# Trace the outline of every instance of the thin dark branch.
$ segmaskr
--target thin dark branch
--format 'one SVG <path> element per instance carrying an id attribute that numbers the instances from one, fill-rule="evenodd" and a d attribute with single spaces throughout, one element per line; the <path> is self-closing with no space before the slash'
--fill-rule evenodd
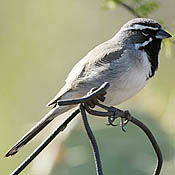
<path id="1" fill-rule="evenodd" d="M 143 130 L 144 132 L 148 137 L 156 153 L 157 157 L 157 166 L 155 170 L 154 175 L 159 175 L 162 167 L 163 161 L 163 159 L 161 151 L 155 138 L 151 132 L 148 128 L 148 127 L 138 120 L 136 118 L 132 117 L 131 122 L 133 123 Z"/>
<path id="2" fill-rule="evenodd" d="M 136 17 L 141 18 L 141 17 L 134 9 L 134 8 L 123 2 L 119 0 L 117 0 L 117 3 L 123 7 Z"/>
<path id="3" fill-rule="evenodd" d="M 40 152 L 54 139 L 59 133 L 65 129 L 67 125 L 80 111 L 79 109 L 78 109 L 74 111 L 71 116 L 66 119 L 53 133 L 44 140 L 24 162 L 20 165 L 19 166 L 16 170 L 11 173 L 11 175 L 18 175 L 31 161 L 35 159 Z M 102 96 L 101 95 L 105 94 L 106 89 L 109 87 L 109 83 L 108 82 L 104 82 L 99 88 L 92 92 L 87 94 L 87 96 L 80 98 L 81 99 L 59 101 L 59 105 L 66 105 L 77 104 L 82 102 L 86 102 L 95 98 L 95 99 L 99 99 L 97 98 Z"/>
<path id="4" fill-rule="evenodd" d="M 89 113 L 104 116 L 111 116 L 112 111 L 113 112 L 115 113 L 114 118 L 116 115 L 116 120 L 119 117 L 123 118 L 131 122 L 140 128 L 148 137 L 156 153 L 157 157 L 157 165 L 155 170 L 154 175 L 159 175 L 162 167 L 163 161 L 163 159 L 161 151 L 155 138 L 152 133 L 146 125 L 145 125 L 140 121 L 135 118 L 136 117 L 131 116 L 129 112 L 127 111 L 123 111 L 119 109 L 112 107 L 108 107 L 104 105 L 99 103 L 98 106 L 106 110 L 108 110 L 108 112 L 98 113 L 102 111 L 96 111 L 89 108 L 86 105 L 85 107 L 87 111 L 87 107 Z M 114 122 L 114 121 L 115 120 L 111 121 Z"/>
<path id="5" fill-rule="evenodd" d="M 81 111 L 78 109 L 76 109 L 62 124 L 47 137 L 34 151 L 18 168 L 11 173 L 11 175 L 17 175 L 34 159 L 35 159 L 38 154 L 53 140 L 60 132 L 64 131 L 64 130 L 69 122 Z"/>
<path id="6" fill-rule="evenodd" d="M 107 82 L 106 82 L 100 86 L 101 87 L 95 89 L 92 91 L 91 91 L 85 96 L 81 98 L 74 99 L 70 99 L 61 101 L 58 101 L 58 103 L 60 106 L 63 105 L 75 105 L 81 103 L 86 102 L 93 105 L 93 102 L 98 100 L 97 99 L 101 100 L 99 101 L 103 101 L 103 99 L 105 99 L 104 95 L 106 94 L 105 90 L 109 87 L 109 83 Z M 47 120 L 49 121 L 43 122 L 42 126 L 41 123 L 36 129 L 38 132 L 30 132 L 30 131 L 17 142 L 5 155 L 4 157 L 8 157 L 13 155 L 17 153 L 20 149 L 21 145 L 26 145 L 29 141 L 30 140 L 40 132 L 43 128 L 49 124 L 52 120 Z M 25 138 L 28 137 L 28 139 Z"/>
<path id="7" fill-rule="evenodd" d="M 69 122 L 81 111 L 82 116 L 83 120 L 87 133 L 90 138 L 93 147 L 96 163 L 97 171 L 98 175 L 102 175 L 102 168 L 99 154 L 97 144 L 88 123 L 85 110 L 89 113 L 93 115 L 101 116 L 105 117 L 104 116 L 108 117 L 109 125 L 116 126 L 112 123 L 118 118 L 122 118 L 122 130 L 124 130 L 124 127 L 128 122 L 129 121 L 133 123 L 143 130 L 148 137 L 156 153 L 157 157 L 157 166 L 154 175 L 159 175 L 162 167 L 163 160 L 161 152 L 159 147 L 152 133 L 151 132 L 143 123 L 132 116 L 130 114 L 128 111 L 123 111 L 119 109 L 113 107 L 109 107 L 104 105 L 98 102 L 100 101 L 97 100 L 103 99 L 106 92 L 106 90 L 109 86 L 109 83 L 106 82 L 101 86 L 93 91 L 90 91 L 87 95 L 87 96 L 77 99 L 60 101 L 57 103 L 60 105 L 73 105 L 81 103 L 80 104 L 80 110 L 78 107 L 71 115 L 41 144 L 11 175 L 18 175 L 35 157 L 53 140 L 60 132 L 64 130 Z M 93 106 L 97 105 L 97 106 L 101 108 L 106 111 L 100 111 L 94 110 L 87 105 L 90 104 Z M 123 121 L 124 118 L 127 121 Z"/>
<path id="8" fill-rule="evenodd" d="M 69 105 L 73 105 L 77 104 L 84 103 L 94 98 L 96 98 L 97 100 L 98 96 L 99 96 L 104 93 L 109 86 L 109 84 L 110 83 L 106 82 L 102 84 L 99 88 L 92 92 L 87 94 L 86 96 L 79 98 L 75 99 L 61 100 L 56 103 L 60 106 Z"/>
<path id="9" fill-rule="evenodd" d="M 101 162 L 100 157 L 100 156 L 97 143 L 92 131 L 90 127 L 88 122 L 86 113 L 83 105 L 81 103 L 80 108 L 80 109 L 84 125 L 88 136 L 92 146 L 94 154 L 94 158 L 96 163 L 96 169 L 97 175 L 103 175 Z"/>
<path id="10" fill-rule="evenodd" d="M 84 106 L 87 112 L 92 115 L 97 116 L 103 117 L 112 116 L 114 113 L 110 111 L 106 112 L 93 110 L 90 108 L 89 107 L 85 102 Z"/>

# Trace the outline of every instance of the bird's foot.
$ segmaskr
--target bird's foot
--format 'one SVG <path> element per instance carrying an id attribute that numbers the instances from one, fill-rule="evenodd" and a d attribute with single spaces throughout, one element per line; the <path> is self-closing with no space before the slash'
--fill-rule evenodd
<path id="1" fill-rule="evenodd" d="M 119 125 L 115 124 L 114 125 L 115 120 L 119 118 L 120 119 L 120 123 L 119 126 L 121 127 L 122 131 L 126 132 L 125 127 L 131 119 L 131 115 L 130 115 L 129 111 L 123 111 L 114 107 L 109 107 L 105 105 L 100 103 L 99 101 L 104 102 L 105 100 L 106 90 L 105 92 L 103 91 L 104 92 L 95 97 L 90 100 L 87 101 L 84 105 L 88 113 L 99 116 L 107 116 L 108 118 L 108 124 L 106 125 L 117 126 Z M 91 109 L 97 106 L 105 110 L 107 112 L 96 111 Z M 92 88 L 87 95 L 89 95 L 98 89 L 99 88 Z"/>
<path id="2" fill-rule="evenodd" d="M 121 127 L 122 131 L 126 132 L 125 127 L 131 119 L 131 115 L 130 115 L 129 111 L 122 111 L 119 109 L 112 107 L 110 108 L 112 109 L 108 109 L 113 112 L 114 112 L 114 115 L 113 116 L 109 116 L 108 119 L 108 124 L 106 125 L 114 126 L 118 126 L 117 124 L 114 124 L 115 120 L 119 118 L 120 118 L 120 124 L 118 125 Z"/>
<path id="3" fill-rule="evenodd" d="M 87 101 L 86 103 L 89 107 L 93 108 L 100 103 L 99 102 L 99 101 L 104 102 L 105 100 L 105 96 L 107 92 L 105 90 L 104 92 L 100 94 L 96 97 L 91 99 L 92 100 Z M 88 93 L 87 95 L 89 95 L 93 92 L 97 90 L 99 88 L 92 88 Z"/>

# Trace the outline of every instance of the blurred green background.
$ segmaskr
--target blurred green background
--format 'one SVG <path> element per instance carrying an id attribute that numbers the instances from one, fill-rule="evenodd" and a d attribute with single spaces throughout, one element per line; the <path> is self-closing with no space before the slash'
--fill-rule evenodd
<path id="1" fill-rule="evenodd" d="M 0 92 L 0 136 L 1 140 L 0 147 L 0 162 L 1 174 L 6 175 L 13 171 L 33 150 L 40 142 L 36 140 L 25 148 L 18 154 L 11 158 L 3 158 L 3 156 L 12 145 L 31 128 L 31 126 L 43 116 L 49 110 L 44 106 L 57 92 L 64 84 L 64 80 L 74 64 L 90 50 L 100 43 L 110 38 L 119 30 L 122 25 L 134 17 L 127 11 L 119 6 L 114 10 L 105 10 L 101 8 L 101 0 L 71 0 L 65 1 L 51 0 L 28 0 L 4 1 L 0 0 L 0 76 L 1 81 Z M 160 54 L 161 60 L 159 70 L 155 78 L 135 97 L 120 106 L 123 109 L 129 109 L 134 116 L 142 120 L 152 131 L 156 137 L 161 148 L 164 158 L 163 175 L 170 175 L 174 174 L 175 168 L 175 71 L 174 46 L 173 46 L 171 55 L 166 55 L 163 47 Z M 115 175 L 126 175 L 130 174 L 139 175 L 147 175 L 152 174 L 156 164 L 155 154 L 149 142 L 144 134 L 137 128 L 129 123 L 127 127 L 127 133 L 123 133 L 118 127 L 110 127 L 106 126 L 106 119 L 95 118 L 90 116 L 90 122 L 97 138 L 103 164 L 104 174 Z M 61 149 L 62 155 L 52 170 L 51 175 L 74 175 L 81 174 L 88 175 L 95 174 L 95 167 L 92 153 L 90 145 L 81 123 L 81 121 L 67 139 Z M 168 28 L 170 32 L 174 33 L 175 19 L 175 1 L 171 0 L 163 1 L 159 0 L 160 6 L 150 17 L 157 20 L 161 19 Z M 35 173 L 30 173 L 31 165 L 21 173 L 27 175 Z"/>

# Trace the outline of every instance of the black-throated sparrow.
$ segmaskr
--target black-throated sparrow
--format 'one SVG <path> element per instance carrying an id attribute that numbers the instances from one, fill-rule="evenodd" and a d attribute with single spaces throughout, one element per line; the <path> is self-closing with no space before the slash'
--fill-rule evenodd
<path id="1" fill-rule="evenodd" d="M 158 61 L 158 56 L 160 49 L 162 39 L 171 37 L 171 35 L 165 31 L 157 21 L 145 18 L 136 18 L 125 24 L 113 38 L 101 44 L 88 53 L 79 63 L 77 63 L 68 76 L 65 85 L 55 97 L 55 98 L 48 103 L 48 106 L 54 105 L 53 109 L 47 114 L 6 154 L 7 157 L 16 153 L 36 135 L 49 123 L 57 116 L 71 109 L 74 106 L 58 106 L 57 101 L 61 99 L 70 99 L 84 96 L 92 87 L 99 87 L 102 83 L 106 81 L 110 83 L 110 87 L 107 92 L 105 103 L 108 105 L 117 105 L 137 94 L 146 84 L 151 77 L 153 77 L 158 67 L 159 59 Z"/>

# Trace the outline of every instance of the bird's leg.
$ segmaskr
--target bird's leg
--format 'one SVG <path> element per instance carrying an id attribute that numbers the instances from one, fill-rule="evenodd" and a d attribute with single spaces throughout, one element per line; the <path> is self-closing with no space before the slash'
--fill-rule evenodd
<path id="1" fill-rule="evenodd" d="M 114 124 L 114 121 L 119 118 L 120 118 L 120 124 L 119 126 L 121 127 L 122 131 L 126 132 L 125 128 L 124 128 L 131 119 L 131 115 L 130 115 L 129 111 L 123 111 L 114 107 L 109 107 L 103 104 L 99 103 L 99 101 L 100 101 L 104 102 L 106 93 L 106 91 L 96 96 L 98 97 L 93 98 L 86 102 L 84 106 L 85 106 L 87 112 L 88 112 L 93 115 L 102 116 L 107 116 L 108 118 L 108 124 L 106 125 L 117 126 L 119 125 Z M 90 108 L 95 108 L 93 107 L 97 106 L 105 110 L 106 112 L 97 111 Z M 96 88 L 92 88 L 87 95 L 89 95 L 96 90 L 98 89 Z"/>
<path id="2" fill-rule="evenodd" d="M 124 128 L 132 118 L 128 110 L 124 111 L 123 112 L 123 113 L 120 118 L 120 126 L 122 129 L 122 131 L 126 132 L 125 128 Z"/>
<path id="3" fill-rule="evenodd" d="M 128 123 L 131 119 L 131 115 L 130 115 L 129 111 L 123 111 L 114 107 L 108 107 L 101 104 L 100 103 L 100 107 L 104 108 L 102 109 L 107 109 L 108 111 L 109 113 L 109 111 L 114 113 L 114 115 L 108 117 L 108 124 L 106 125 L 117 126 L 119 125 L 114 124 L 114 121 L 119 118 L 120 118 L 120 124 L 119 126 L 121 127 L 122 131 L 126 132 L 125 128 L 124 128 Z"/>
<path id="4" fill-rule="evenodd" d="M 98 100 L 104 102 L 105 100 L 106 91 L 104 91 L 104 92 L 98 95 L 97 97 L 93 98 L 87 102 L 86 103 L 89 107 L 94 108 L 96 104 L 97 105 L 99 103 Z M 99 88 L 92 88 L 88 93 L 87 95 L 89 95 L 93 92 Z"/>
<path id="5" fill-rule="evenodd" d="M 109 116 L 108 119 L 108 123 L 105 125 L 118 126 L 117 124 L 113 124 L 113 123 L 116 118 L 112 117 L 114 116 Z"/>
<path id="6" fill-rule="evenodd" d="M 107 107 L 108 112 L 112 112 L 114 114 L 112 116 L 108 116 L 108 124 L 106 125 L 117 126 L 119 125 L 115 124 L 114 125 L 114 121 L 120 117 L 118 110 L 118 109 L 111 106 L 112 107 Z M 103 109 L 106 109 L 106 106 L 102 105 L 104 106 L 100 105 Z"/>
<path id="7" fill-rule="evenodd" d="M 126 132 L 126 131 L 124 127 L 124 125 L 125 127 L 127 122 L 128 124 L 128 120 L 124 119 L 125 118 L 120 118 L 120 126 L 122 130 L 122 131 Z"/>

